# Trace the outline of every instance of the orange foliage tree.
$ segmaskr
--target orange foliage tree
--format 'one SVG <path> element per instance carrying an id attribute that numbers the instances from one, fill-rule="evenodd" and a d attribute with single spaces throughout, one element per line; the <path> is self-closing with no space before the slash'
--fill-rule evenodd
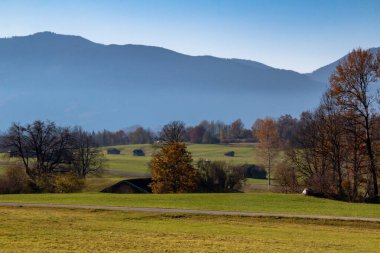
<path id="1" fill-rule="evenodd" d="M 150 163 L 152 178 L 151 188 L 154 193 L 177 193 L 192 192 L 196 190 L 197 188 L 198 175 L 196 170 L 192 165 L 193 160 L 190 152 L 188 152 L 184 143 L 176 142 L 171 142 L 162 146 L 161 150 L 154 155 Z"/>
<path id="2" fill-rule="evenodd" d="M 372 189 L 368 192 L 369 196 L 378 196 L 378 183 L 377 176 L 378 172 L 374 147 L 373 128 L 374 128 L 372 111 L 374 98 L 371 94 L 371 87 L 377 80 L 378 65 L 377 61 L 369 50 L 362 50 L 360 48 L 351 52 L 344 61 L 337 66 L 335 71 L 330 78 L 330 92 L 332 97 L 336 100 L 337 104 L 341 109 L 344 115 L 349 115 L 354 116 L 356 121 L 360 124 L 364 131 L 364 134 L 360 137 L 365 145 L 369 163 L 368 171 L 371 176 L 372 185 Z"/>
<path id="3" fill-rule="evenodd" d="M 271 167 L 279 146 L 280 138 L 279 131 L 277 123 L 274 119 L 270 118 L 266 118 L 264 119 L 258 119 L 255 123 L 253 127 L 253 135 L 257 138 L 259 142 L 257 146 L 265 158 L 268 168 L 268 186 L 271 182 Z"/>

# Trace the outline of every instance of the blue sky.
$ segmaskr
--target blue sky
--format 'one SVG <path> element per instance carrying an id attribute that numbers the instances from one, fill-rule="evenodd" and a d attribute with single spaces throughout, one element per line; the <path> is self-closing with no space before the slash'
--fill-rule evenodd
<path id="1" fill-rule="evenodd" d="M 303 72 L 308 72 L 334 61 L 355 47 L 380 47 L 380 0 L 252 0 L 248 1 L 242 0 L 136 0 L 132 1 L 124 0 L 64 0 L 60 1 L 14 0 L 0 0 L 0 37 L 31 34 L 42 31 L 50 31 L 58 33 L 80 35 L 96 42 L 107 44 L 139 44 L 159 46 L 192 55 L 212 55 L 220 57 L 251 59 L 276 67 Z"/>

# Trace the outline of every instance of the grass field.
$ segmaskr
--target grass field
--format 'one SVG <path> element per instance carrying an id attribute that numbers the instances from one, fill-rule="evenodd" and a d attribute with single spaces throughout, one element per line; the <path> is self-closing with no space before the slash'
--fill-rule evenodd
<path id="1" fill-rule="evenodd" d="M 250 178 L 246 178 L 245 183 L 250 184 L 266 185 L 268 185 L 268 180 L 266 179 L 260 179 Z M 271 185 L 275 185 L 276 183 L 275 181 L 271 181 Z"/>
<path id="2" fill-rule="evenodd" d="M 95 210 L 87 210 L 52 208 L 0 207 L 0 252 L 377 252 L 380 247 L 380 222 L 370 222 L 321 220 L 290 218 L 276 218 L 202 215 L 188 214 L 164 214 Z M 18 202 L 146 207 L 259 212 L 362 217 L 380 218 L 380 206 L 360 203 L 349 203 L 303 196 L 299 194 L 253 193 L 217 194 L 117 194 L 87 193 L 98 191 L 124 178 L 108 172 L 99 177 L 92 176 L 86 179 L 85 193 L 69 194 L 36 194 L 0 195 L 0 202 Z M 224 160 L 233 164 L 244 163 L 256 163 L 255 148 L 251 143 L 242 145 L 188 145 L 195 161 L 201 158 L 212 160 Z M 107 165 L 109 170 L 124 172 L 148 172 L 148 163 L 154 150 L 151 145 L 127 145 L 116 147 L 122 150 L 122 155 L 107 155 Z M 148 155 L 144 157 L 133 157 L 132 150 L 136 148 L 143 148 Z M 247 179 L 248 184 L 267 184 L 267 180 Z M 224 153 L 232 150 L 236 152 L 236 158 L 224 157 Z"/>
<path id="3" fill-rule="evenodd" d="M 149 174 L 148 164 L 152 155 L 155 151 L 153 146 L 149 144 L 140 144 L 136 145 L 127 145 L 111 146 L 121 150 L 121 155 L 105 155 L 106 159 L 105 168 L 111 172 L 116 172 L 112 174 L 108 173 L 101 176 L 102 177 L 91 176 L 86 179 L 86 186 L 83 192 L 98 192 L 107 187 L 126 177 L 137 177 L 146 176 L 143 174 Z M 212 160 L 222 160 L 232 164 L 257 163 L 257 157 L 255 144 L 249 143 L 245 143 L 241 144 L 188 144 L 188 150 L 192 153 L 194 161 L 195 162 L 202 158 Z M 6 153 L 5 154 L 0 155 L 0 175 L 4 173 L 6 167 L 10 166 L 9 163 L 13 163 L 20 162 L 15 158 L 9 158 Z M 133 156 L 133 150 L 141 147 L 147 155 L 142 157 Z M 267 184 L 267 180 L 249 179 L 245 182 L 248 184 Z M 223 155 L 228 151 L 235 151 L 235 157 L 227 157 Z M 103 147 L 101 148 L 106 154 L 106 150 L 111 147 Z M 119 174 L 114 174 L 117 173 L 128 173 L 128 175 Z M 129 175 L 134 172 L 136 174 Z"/>
<path id="4" fill-rule="evenodd" d="M 150 207 L 213 210 L 261 212 L 301 214 L 330 215 L 335 216 L 369 217 L 380 218 L 380 205 L 342 202 L 293 194 L 261 193 L 209 194 L 114 194 L 92 193 L 79 193 L 77 194 L 32 194 L 10 195 L 0 195 L 0 202 L 18 202 L 41 203 L 72 204 L 104 205 L 113 206 Z"/>
<path id="5" fill-rule="evenodd" d="M 380 223 L 291 219 L 285 219 L 196 215 L 140 213 L 113 211 L 89 210 L 73 210 L 54 208 L 17 208 L 0 207 L 0 215 L 1 229 L 0 236 L 0 252 L 7 252 L 378 252 L 380 245 Z"/>
<path id="6" fill-rule="evenodd" d="M 200 159 L 219 160 L 229 162 L 233 164 L 257 163 L 257 158 L 255 144 L 248 143 L 246 144 L 188 144 L 188 149 L 191 153 L 195 162 Z M 112 146 L 122 151 L 120 155 L 106 155 L 107 162 L 106 163 L 107 169 L 112 170 L 134 172 L 149 173 L 148 164 L 154 151 L 153 146 L 148 144 L 142 144 L 138 145 L 128 145 Z M 147 155 L 143 157 L 136 157 L 132 155 L 133 149 L 142 148 Z M 235 157 L 227 157 L 223 155 L 228 151 L 235 151 Z M 102 147 L 103 151 L 111 147 Z"/>

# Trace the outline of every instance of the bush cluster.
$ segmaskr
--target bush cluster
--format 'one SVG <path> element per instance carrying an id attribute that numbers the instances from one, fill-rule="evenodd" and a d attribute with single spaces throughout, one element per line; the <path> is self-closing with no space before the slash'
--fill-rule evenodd
<path id="1" fill-rule="evenodd" d="M 24 168 L 17 166 L 11 166 L 6 169 L 4 174 L 0 176 L 0 194 L 9 194 L 32 193 L 39 193 L 43 192 L 58 193 L 66 193 L 79 192 L 83 189 L 84 185 L 84 179 L 79 177 L 72 173 L 61 174 L 48 176 L 39 177 L 35 180 L 33 182 L 25 172 Z"/>

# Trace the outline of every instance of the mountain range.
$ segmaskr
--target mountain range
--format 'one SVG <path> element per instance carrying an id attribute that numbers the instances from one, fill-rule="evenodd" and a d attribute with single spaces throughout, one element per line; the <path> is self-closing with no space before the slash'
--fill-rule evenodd
<path id="1" fill-rule="evenodd" d="M 108 45 L 98 44 L 78 36 L 62 35 L 49 32 L 44 32 L 31 35 L 0 39 L 0 106 L 1 110 L 0 129 L 4 130 L 13 122 L 26 123 L 38 119 L 55 121 L 61 125 L 80 125 L 89 130 L 109 129 L 114 130 L 136 124 L 151 127 L 162 125 L 173 120 L 181 120 L 188 124 L 195 124 L 202 120 L 221 120 L 228 123 L 240 117 L 249 128 L 257 117 L 271 116 L 276 117 L 286 113 L 297 117 L 302 111 L 315 108 L 328 84 L 328 78 L 339 61 L 337 61 L 308 74 L 301 74 L 294 71 L 278 69 L 253 61 L 237 59 L 226 59 L 209 56 L 190 56 L 159 47 L 136 45 Z"/>

